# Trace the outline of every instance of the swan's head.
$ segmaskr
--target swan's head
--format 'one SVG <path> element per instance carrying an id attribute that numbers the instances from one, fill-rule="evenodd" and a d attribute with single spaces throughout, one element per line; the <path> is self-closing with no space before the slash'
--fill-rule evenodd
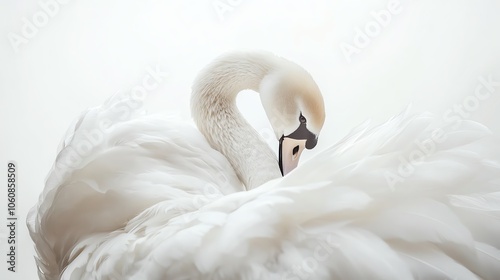
<path id="1" fill-rule="evenodd" d="M 320 91 L 317 85 L 308 72 L 296 65 L 288 62 L 283 68 L 272 72 L 263 79 L 260 86 L 261 98 L 262 103 L 276 136 L 279 141 L 279 164 L 282 175 L 285 175 L 297 167 L 301 153 L 305 149 L 311 149 L 315 147 L 325 119 L 324 101 Z"/>

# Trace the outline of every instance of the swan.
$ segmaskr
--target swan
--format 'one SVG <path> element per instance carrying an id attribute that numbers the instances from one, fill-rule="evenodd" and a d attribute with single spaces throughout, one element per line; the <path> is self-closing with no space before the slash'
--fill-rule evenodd
<path id="1" fill-rule="evenodd" d="M 37 252 L 36 261 L 40 279 L 400 279 L 497 279 L 500 274 L 500 149 L 497 136 L 479 123 L 462 120 L 451 125 L 428 113 L 412 114 L 407 110 L 378 126 L 365 123 L 355 128 L 340 141 L 298 166 L 299 157 L 304 150 L 315 147 L 325 119 L 324 102 L 318 87 L 309 73 L 293 62 L 266 52 L 236 52 L 223 55 L 212 62 L 197 76 L 192 88 L 191 109 L 196 128 L 192 124 L 169 117 L 147 114 L 140 108 L 131 108 L 123 114 L 128 97 L 115 95 L 98 107 L 87 110 L 71 125 L 59 148 L 59 152 L 39 199 L 28 215 L 27 224 Z M 259 92 L 263 107 L 279 142 L 278 157 L 241 116 L 235 104 L 236 95 L 245 88 Z"/>

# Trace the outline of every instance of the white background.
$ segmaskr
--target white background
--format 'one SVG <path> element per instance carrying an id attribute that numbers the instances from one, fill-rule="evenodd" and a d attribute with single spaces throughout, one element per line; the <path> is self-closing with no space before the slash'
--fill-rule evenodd
<path id="1" fill-rule="evenodd" d="M 340 47 L 343 43 L 353 45 L 357 27 L 362 29 L 375 20 L 371 14 L 387 8 L 389 0 L 378 1 L 287 1 L 241 0 L 135 1 L 69 0 L 31 37 L 16 47 L 11 43 L 12 33 L 21 36 L 25 18 L 33 23 L 33 16 L 44 11 L 38 1 L 27 0 L 21 1 L 7 0 L 0 3 L 0 95 L 0 167 L 1 218 L 6 216 L 6 164 L 11 159 L 18 163 L 18 252 L 17 274 L 8 273 L 6 263 L 6 227 L 2 218 L 0 279 L 36 279 L 36 270 L 33 258 L 34 250 L 25 225 L 26 213 L 36 202 L 44 186 L 44 180 L 55 158 L 57 146 L 68 125 L 86 108 L 98 105 L 119 90 L 127 92 L 140 83 L 150 67 L 157 67 L 170 74 L 159 87 L 148 95 L 145 105 L 150 112 L 173 113 L 190 119 L 189 107 L 190 85 L 198 70 L 219 54 L 233 49 L 264 49 L 295 61 L 310 71 L 322 90 L 326 101 L 327 119 L 317 148 L 304 154 L 305 159 L 332 144 L 361 122 L 371 118 L 377 124 L 398 113 L 411 103 L 413 111 L 430 111 L 440 115 L 473 95 L 480 76 L 500 81 L 500 1 L 400 0 L 401 12 L 392 16 L 390 22 L 348 61 Z M 500 134 L 500 86 L 491 96 L 477 105 L 468 117 L 482 122 Z M 269 128 L 256 94 L 246 93 L 241 95 L 239 104 L 245 104 L 244 113 L 274 148 L 276 143 L 269 135 Z M 232 8 L 221 15 L 213 6 L 219 2 L 232 4 Z"/>

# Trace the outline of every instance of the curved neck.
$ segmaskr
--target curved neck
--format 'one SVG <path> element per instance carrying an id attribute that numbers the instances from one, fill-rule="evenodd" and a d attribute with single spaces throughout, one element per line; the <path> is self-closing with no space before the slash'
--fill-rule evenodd
<path id="1" fill-rule="evenodd" d="M 270 54 L 264 53 L 254 54 L 236 53 L 221 57 L 207 66 L 194 81 L 191 102 L 191 111 L 195 122 L 212 147 L 220 152 L 229 160 L 241 181 L 245 184 L 247 189 L 255 188 L 268 181 L 281 176 L 277 159 L 273 152 L 260 136 L 242 116 L 236 105 L 236 96 L 241 90 L 249 89 L 259 92 L 260 83 L 276 66 L 277 58 Z"/>

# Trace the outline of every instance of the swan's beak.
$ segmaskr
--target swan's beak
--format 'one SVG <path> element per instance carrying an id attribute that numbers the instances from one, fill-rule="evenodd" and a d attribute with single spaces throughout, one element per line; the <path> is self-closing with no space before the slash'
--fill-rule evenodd
<path id="1" fill-rule="evenodd" d="M 302 151 L 305 149 L 306 139 L 301 139 L 299 140 L 291 138 L 286 137 L 282 137 L 280 142 L 279 153 L 279 163 L 281 172 L 283 176 L 284 176 L 297 167 Z"/>
<path id="2" fill-rule="evenodd" d="M 315 147 L 317 143 L 317 139 L 316 135 L 312 133 L 307 129 L 305 124 L 301 124 L 297 130 L 287 136 L 282 136 L 280 140 L 279 147 L 279 166 L 283 177 L 297 167 L 302 152 L 305 148 L 310 149 Z"/>

